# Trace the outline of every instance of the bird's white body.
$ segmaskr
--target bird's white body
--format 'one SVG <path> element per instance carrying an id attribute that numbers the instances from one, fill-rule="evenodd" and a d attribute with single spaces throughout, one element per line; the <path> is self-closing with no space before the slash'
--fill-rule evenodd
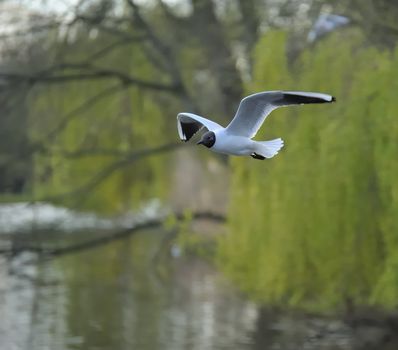
<path id="1" fill-rule="evenodd" d="M 215 130 L 214 132 L 216 136 L 216 141 L 214 145 L 210 149 L 216 152 L 226 154 L 237 155 L 241 156 L 242 155 L 249 155 L 255 152 L 255 144 L 256 142 L 246 137 L 238 136 L 231 134 L 225 129 Z"/>
<path id="2" fill-rule="evenodd" d="M 232 134 L 226 129 L 215 130 L 215 138 L 216 140 L 214 144 L 210 149 L 216 152 L 224 154 L 242 156 L 248 156 L 259 155 L 260 157 L 271 158 L 277 154 L 284 144 L 283 140 L 280 138 L 268 141 L 255 141 L 246 137 Z"/>
<path id="3" fill-rule="evenodd" d="M 241 102 L 235 116 L 228 126 L 225 128 L 215 122 L 200 116 L 190 113 L 180 113 L 177 117 L 177 127 L 180 138 L 184 141 L 188 141 L 198 131 L 204 127 L 210 130 L 204 134 L 198 144 L 202 144 L 211 149 L 212 151 L 225 154 L 241 156 L 249 155 L 256 159 L 273 158 L 285 144 L 281 138 L 268 141 L 256 141 L 252 140 L 268 115 L 276 108 L 292 105 L 316 103 L 327 103 L 335 101 L 334 97 L 326 94 L 313 92 L 287 91 L 268 91 L 254 94 L 246 97 Z"/>

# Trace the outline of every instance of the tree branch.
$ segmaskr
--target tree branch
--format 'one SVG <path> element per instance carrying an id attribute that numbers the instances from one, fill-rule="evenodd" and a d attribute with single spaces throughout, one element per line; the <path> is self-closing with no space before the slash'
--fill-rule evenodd
<path id="1" fill-rule="evenodd" d="M 54 153 L 70 159 L 86 157 L 95 156 L 99 156 L 104 157 L 102 156 L 117 157 L 127 157 L 132 153 L 116 149 L 89 148 L 88 149 L 66 150 L 61 150 L 55 149 L 54 151 L 50 149 L 45 152 L 51 155 Z"/>
<path id="2" fill-rule="evenodd" d="M 116 92 L 120 91 L 123 87 L 118 84 L 107 88 L 99 92 L 99 93 L 88 99 L 80 105 L 65 115 L 63 117 L 56 127 L 45 136 L 41 138 L 39 142 L 33 143 L 31 150 L 30 155 L 37 151 L 42 152 L 47 152 L 47 148 L 44 143 L 52 140 L 68 125 L 70 121 L 77 117 L 82 113 L 86 111 L 93 106 L 100 100 Z"/>
<path id="3" fill-rule="evenodd" d="M 44 255 L 49 258 L 59 257 L 65 255 L 99 247 L 115 241 L 125 239 L 143 230 L 154 229 L 164 226 L 165 222 L 167 221 L 168 217 L 152 219 L 145 222 L 139 223 L 132 227 L 90 240 L 69 245 L 69 246 L 55 248 L 53 247 L 46 247 L 38 245 L 30 245 L 6 248 L 4 249 L 0 249 L 0 254 L 16 255 L 24 251 L 28 251 L 39 254 Z M 226 221 L 225 215 L 205 211 L 203 212 L 195 212 L 188 217 L 182 213 L 176 213 L 172 216 L 179 222 L 189 219 L 194 220 L 210 220 L 218 223 L 222 223 Z"/>
<path id="4" fill-rule="evenodd" d="M 119 80 L 125 85 L 136 85 L 144 89 L 147 89 L 159 91 L 166 91 L 174 93 L 179 92 L 182 87 L 178 84 L 164 84 L 153 81 L 148 81 L 133 77 L 130 76 L 122 72 L 106 69 L 97 69 L 92 72 L 85 72 L 77 74 L 53 75 L 27 74 L 11 73 L 0 73 L 0 78 L 10 81 L 27 83 L 33 85 L 37 83 L 57 84 L 62 83 L 66 83 L 72 81 L 77 81 L 96 80 L 114 78 Z"/>
<path id="5" fill-rule="evenodd" d="M 47 133 L 47 135 L 43 136 L 39 140 L 31 142 L 30 146 L 24 153 L 19 155 L 19 160 L 23 160 L 28 158 L 37 153 L 46 154 L 51 153 L 51 149 L 47 145 L 47 143 L 51 142 L 55 137 L 65 129 L 70 122 L 81 114 L 89 109 L 93 106 L 100 100 L 114 93 L 119 91 L 125 87 L 118 84 L 107 88 L 101 91 L 97 94 L 91 97 L 85 101 L 83 103 L 66 114 L 62 118 L 54 129 Z M 15 155 L 11 154 L 0 158 L 0 165 L 7 167 L 8 166 L 15 162 Z"/>
<path id="6" fill-rule="evenodd" d="M 75 17 L 75 22 L 80 21 L 92 26 L 103 32 L 113 35 L 128 41 L 138 41 L 144 39 L 144 36 L 140 35 L 132 35 L 127 32 L 124 31 L 119 29 L 114 26 L 109 26 L 105 24 L 104 25 L 104 21 L 100 22 L 97 22 L 97 20 L 94 16 L 93 18 L 87 16 L 79 15 Z"/>
<path id="7" fill-rule="evenodd" d="M 172 10 L 169 5 L 168 5 L 162 0 L 157 0 L 157 3 L 161 8 L 167 19 L 175 25 L 180 28 L 185 25 L 187 25 L 188 20 L 186 18 L 178 16 L 179 15 L 174 14 Z"/>
<path id="8" fill-rule="evenodd" d="M 130 42 L 130 40 L 122 39 L 117 41 L 116 41 L 102 48 L 90 55 L 86 58 L 86 62 L 92 62 L 98 59 L 103 57 L 114 50 L 115 49 L 121 46 L 125 45 Z"/>
<path id="9" fill-rule="evenodd" d="M 77 196 L 79 197 L 90 192 L 94 189 L 104 181 L 116 171 L 124 167 L 129 166 L 133 163 L 143 158 L 167 152 L 173 151 L 182 145 L 179 143 L 169 143 L 155 147 L 142 149 L 131 153 L 124 158 L 116 161 L 112 163 L 100 171 L 85 183 L 72 190 L 67 192 L 54 195 L 39 199 L 39 201 L 53 201 Z"/>
<path id="10" fill-rule="evenodd" d="M 182 79 L 180 73 L 180 71 L 177 66 L 175 58 L 172 53 L 172 49 L 162 40 L 157 36 L 149 24 L 145 20 L 141 14 L 139 6 L 132 0 L 126 0 L 133 12 L 134 20 L 136 24 L 146 35 L 154 50 L 156 50 L 166 61 L 169 68 L 169 72 L 173 79 L 173 81 L 181 85 Z"/>
<path id="11" fill-rule="evenodd" d="M 243 85 L 241 77 L 236 65 L 227 37 L 225 34 L 224 29 L 215 12 L 215 6 L 212 0 L 192 0 L 193 11 L 192 18 L 193 28 L 205 51 L 207 62 L 211 72 L 215 78 L 222 94 L 223 113 L 226 115 L 233 115 L 236 109 L 238 101 L 241 99 L 243 92 Z"/>

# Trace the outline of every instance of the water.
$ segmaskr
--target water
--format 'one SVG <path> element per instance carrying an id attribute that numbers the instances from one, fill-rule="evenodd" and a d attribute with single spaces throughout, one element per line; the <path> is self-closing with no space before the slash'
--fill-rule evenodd
<path id="1" fill-rule="evenodd" d="M 82 213 L 63 207 L 44 202 L 38 202 L 0 203 L 0 235 L 17 233 L 29 233 L 42 231 L 75 232 L 79 230 L 96 230 L 100 231 L 133 227 L 134 225 L 147 220 L 161 217 L 167 214 L 167 210 L 162 207 L 159 200 L 154 199 L 147 202 L 137 211 L 133 213 L 127 213 L 123 216 L 108 218 L 103 218 L 93 213 L 88 212 Z"/>
<path id="2" fill-rule="evenodd" d="M 44 259 L 33 253 L 23 252 L 12 257 L 0 256 L 0 350 L 81 350 L 130 349 L 149 350 L 212 349 L 295 350 L 299 349 L 318 350 L 337 350 L 372 349 L 361 345 L 355 332 L 340 321 L 299 315 L 277 313 L 262 309 L 245 298 L 210 264 L 196 257 L 180 255 L 178 249 L 165 242 L 168 234 L 160 231 L 145 231 L 134 236 L 99 247 L 51 259 Z M 68 240 L 63 240 L 60 232 L 46 232 L 47 240 L 53 244 L 55 236 L 66 245 L 85 236 L 92 237 L 96 232 L 88 232 L 75 235 L 67 234 Z M 46 240 L 46 236 L 41 236 L 40 241 Z"/>
<path id="3" fill-rule="evenodd" d="M 167 251 L 159 251 L 159 244 L 164 241 L 164 234 L 157 232 L 144 232 L 121 242 L 115 242 L 102 247 L 50 260 L 42 261 L 33 253 L 23 253 L 11 259 L 2 258 L 0 268 L 0 348 L 5 350 L 34 349 L 184 349 L 250 349 L 250 333 L 256 321 L 257 311 L 255 305 L 239 297 L 211 266 L 200 259 L 183 257 L 170 258 Z"/>

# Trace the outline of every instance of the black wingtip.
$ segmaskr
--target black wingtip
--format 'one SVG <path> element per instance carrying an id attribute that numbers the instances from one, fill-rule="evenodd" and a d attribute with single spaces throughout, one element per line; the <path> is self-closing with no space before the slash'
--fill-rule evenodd
<path id="1" fill-rule="evenodd" d="M 182 140 L 186 142 L 189 140 L 201 129 L 203 125 L 200 123 L 196 121 L 190 121 L 188 122 L 182 122 L 180 123 L 182 131 L 182 135 L 186 138 Z"/>
<path id="2" fill-rule="evenodd" d="M 313 95 L 306 95 L 299 93 L 289 92 L 285 92 L 280 100 L 273 103 L 277 105 L 279 101 L 280 103 L 281 106 L 286 105 L 312 104 L 317 104 L 335 102 L 335 99 L 336 100 L 334 96 L 326 95 L 321 96 L 321 93 L 319 96 Z"/>

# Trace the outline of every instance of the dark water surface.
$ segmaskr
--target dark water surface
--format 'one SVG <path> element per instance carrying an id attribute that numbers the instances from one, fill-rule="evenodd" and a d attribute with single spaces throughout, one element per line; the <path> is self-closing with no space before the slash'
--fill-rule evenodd
<path id="1" fill-rule="evenodd" d="M 73 349 L 77 350 L 134 349 L 144 350 L 167 349 L 173 350 L 186 349 L 325 349 L 357 349 L 355 335 L 350 328 L 338 321 L 303 317 L 280 315 L 262 310 L 239 294 L 214 267 L 202 260 L 194 257 L 169 257 L 170 248 L 164 246 L 164 234 L 157 232 L 142 232 L 136 236 L 92 249 L 44 261 L 31 253 L 22 253 L 12 258 L 0 257 L 0 350 L 34 349 L 43 350 Z"/>

